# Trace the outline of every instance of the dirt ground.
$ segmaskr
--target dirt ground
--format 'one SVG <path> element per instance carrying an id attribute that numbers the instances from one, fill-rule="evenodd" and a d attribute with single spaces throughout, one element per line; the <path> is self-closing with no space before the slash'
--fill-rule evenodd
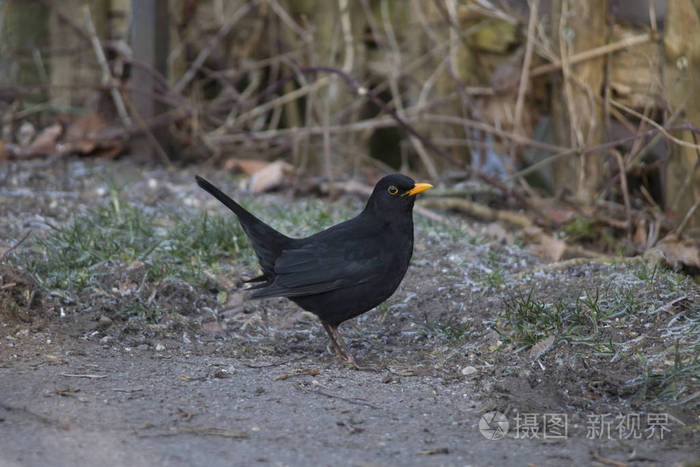
<path id="1" fill-rule="evenodd" d="M 220 269 L 207 271 L 214 283 L 203 288 L 182 279 L 152 279 L 146 272 L 150 259 L 123 264 L 107 262 L 93 268 L 94 282 L 80 290 L 47 286 L 46 279 L 29 273 L 42 246 L 36 242 L 86 209 L 115 202 L 113 186 L 119 186 L 121 203 L 138 206 L 146 212 L 227 213 L 193 183 L 194 171 L 137 167 L 127 162 L 96 163 L 74 160 L 0 165 L 0 255 L 31 229 L 32 236 L 0 261 L 0 464 L 4 466 L 143 465 L 530 465 L 696 465 L 700 443 L 697 376 L 684 350 L 698 351 L 698 286 L 689 278 L 669 271 L 657 276 L 638 264 L 582 264 L 563 269 L 549 268 L 518 245 L 489 237 L 489 225 L 455 219 L 447 227 L 417 219 L 415 255 L 403 284 L 386 304 L 340 327 L 359 361 L 372 369 L 359 371 L 332 358 L 326 350 L 327 339 L 317 320 L 282 298 L 248 302 L 236 283 L 256 272 L 251 261 L 230 260 Z M 544 314 L 559 302 L 562 316 L 574 308 L 588 310 L 587 321 L 572 325 L 547 342 L 546 324 L 531 322 L 529 295 Z M 296 206 L 304 202 L 281 193 L 257 197 L 258 207 Z M 157 318 L 126 312 L 138 292 L 158 308 Z M 359 209 L 364 200 L 342 196 L 329 209 L 341 216 Z M 503 414 L 509 425 L 502 439 L 488 422 L 493 411 Z M 231 179 L 206 169 L 200 170 L 231 193 L 239 187 Z M 537 345 L 524 345 L 521 337 L 532 331 Z M 173 225 L 155 220 L 164 232 Z M 600 311 L 606 318 L 593 319 L 593 310 Z M 625 303 L 634 310 L 616 313 Z"/>

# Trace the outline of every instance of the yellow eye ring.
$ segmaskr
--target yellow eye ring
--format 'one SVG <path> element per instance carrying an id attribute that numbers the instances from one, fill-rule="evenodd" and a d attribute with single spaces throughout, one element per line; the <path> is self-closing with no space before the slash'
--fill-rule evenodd
<path id="1" fill-rule="evenodd" d="M 388 190 L 387 190 L 390 195 L 396 195 L 398 192 L 399 191 L 397 187 L 393 185 L 392 185 L 388 187 Z"/>

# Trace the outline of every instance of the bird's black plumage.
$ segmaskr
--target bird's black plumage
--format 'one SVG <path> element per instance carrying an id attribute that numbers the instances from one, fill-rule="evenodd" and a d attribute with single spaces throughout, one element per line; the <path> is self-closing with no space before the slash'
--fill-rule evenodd
<path id="1" fill-rule="evenodd" d="M 337 352 L 342 353 L 337 342 L 342 346 L 348 360 L 354 361 L 337 331 L 338 325 L 371 309 L 390 297 L 402 280 L 408 267 L 413 252 L 413 228 L 412 211 L 416 194 L 430 188 L 430 184 L 417 184 L 409 177 L 399 174 L 383 177 L 376 185 L 364 209 L 358 216 L 305 238 L 296 239 L 285 236 L 260 220 L 203 178 L 196 176 L 198 185 L 214 196 L 236 214 L 256 253 L 262 270 L 262 275 L 250 298 L 287 297 L 306 310 L 316 314 L 324 325 Z"/>

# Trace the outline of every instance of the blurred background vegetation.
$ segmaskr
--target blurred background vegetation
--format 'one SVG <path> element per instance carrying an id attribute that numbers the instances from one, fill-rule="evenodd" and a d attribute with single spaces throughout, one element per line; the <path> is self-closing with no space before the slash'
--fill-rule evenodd
<path id="1" fill-rule="evenodd" d="M 641 253 L 667 238 L 697 237 L 700 230 L 700 176 L 699 159 L 700 95 L 696 90 L 700 71 L 700 6 L 695 0 L 529 0 L 125 0 L 0 0 L 0 161 L 62 156 L 125 157 L 162 164 L 204 163 L 249 175 L 268 170 L 260 189 L 295 184 L 301 178 L 319 180 L 333 193 L 333 181 L 351 178 L 370 184 L 382 173 L 399 170 L 459 189 L 451 193 L 498 210 L 521 210 L 539 226 L 585 230 L 574 234 L 591 235 L 587 227 L 600 226 L 626 240 L 625 253 Z M 485 186 L 492 196 L 480 200 L 458 183 L 471 181 Z M 449 203 L 444 208 L 473 211 L 473 205 Z"/>

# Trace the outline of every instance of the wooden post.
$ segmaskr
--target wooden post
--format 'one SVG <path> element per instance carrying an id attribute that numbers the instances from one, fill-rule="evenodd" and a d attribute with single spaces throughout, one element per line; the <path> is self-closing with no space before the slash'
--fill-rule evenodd
<path id="1" fill-rule="evenodd" d="M 563 64 L 561 76 L 557 76 L 553 83 L 552 102 L 552 126 L 555 143 L 561 146 L 568 146 L 581 148 L 594 146 L 602 142 L 603 134 L 603 109 L 593 96 L 600 96 L 604 75 L 604 56 L 573 65 L 568 65 L 568 56 L 604 45 L 606 38 L 606 24 L 607 0 L 596 0 L 585 2 L 569 0 L 554 0 L 552 4 L 552 35 L 554 44 L 560 46 L 560 54 Z M 554 166 L 554 191 L 571 190 L 581 201 L 592 202 L 605 176 L 603 160 L 604 153 L 596 152 L 578 158 L 570 157 L 557 162 Z M 587 88 L 585 89 L 575 82 L 575 78 Z"/>
<path id="2" fill-rule="evenodd" d="M 40 50 L 48 44 L 47 26 L 48 22 L 48 10 L 44 5 L 38 2 L 16 1 L 0 1 L 0 34 L 0 84 L 31 86 L 33 85 L 48 84 L 46 76 L 50 73 L 49 64 L 46 56 L 41 56 Z M 42 102 L 46 96 L 42 96 L 37 99 Z M 26 59 L 20 60 L 21 55 Z"/>
<path id="3" fill-rule="evenodd" d="M 673 111 L 682 106 L 685 119 L 695 127 L 700 126 L 700 89 L 698 85 L 698 77 L 700 73 L 700 20 L 697 13 L 697 3 L 690 0 L 676 0 L 668 3 L 664 42 L 665 63 L 663 76 L 666 95 Z M 687 216 L 690 209 L 700 198 L 700 166 L 697 153 L 694 149 L 671 144 L 671 156 L 666 167 L 664 208 L 675 212 L 678 224 Z M 686 225 L 686 233 L 689 237 L 700 233 L 700 210 L 695 209 Z M 698 143 L 689 131 L 675 133 L 675 135 L 690 143 Z"/>
<path id="4" fill-rule="evenodd" d="M 167 71 L 168 37 L 168 0 L 132 0 L 132 26 L 131 41 L 134 59 L 144 63 L 166 76 Z M 136 126 L 141 126 L 153 118 L 161 111 L 160 104 L 152 97 L 155 86 L 155 79 L 149 71 L 135 65 L 132 69 L 131 85 L 139 91 L 131 96 L 134 111 L 138 113 L 134 118 Z M 156 142 L 167 151 L 167 129 L 153 131 L 154 140 L 144 135 L 135 138 L 132 142 L 132 150 L 136 159 L 146 161 L 155 161 L 158 157 Z"/>

